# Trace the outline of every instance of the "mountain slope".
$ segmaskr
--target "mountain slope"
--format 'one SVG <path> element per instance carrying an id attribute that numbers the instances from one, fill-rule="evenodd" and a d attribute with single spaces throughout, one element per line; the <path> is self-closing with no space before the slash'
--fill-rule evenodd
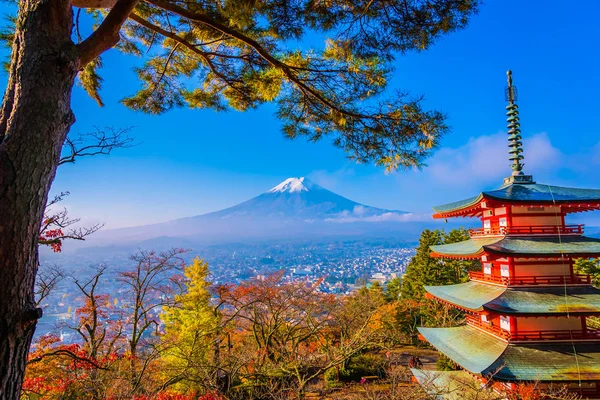
<path id="1" fill-rule="evenodd" d="M 301 178 L 289 178 L 266 192 L 256 197 L 232 207 L 205 215 L 208 216 L 226 218 L 231 218 L 244 216 L 263 217 L 294 218 L 319 219 L 333 218 L 355 214 L 366 216 L 378 215 L 388 213 L 397 213 L 402 214 L 406 212 L 386 210 L 368 206 L 355 202 L 332 192 L 312 182 L 302 176 Z"/>
<path id="2" fill-rule="evenodd" d="M 157 224 L 101 231 L 87 245 L 98 245 L 98 242 L 107 243 L 139 242 L 161 237 L 184 238 L 188 240 L 213 241 L 268 238 L 275 237 L 334 235 L 341 233 L 360 235 L 366 225 L 373 225 L 371 221 L 378 221 L 398 223 L 407 212 L 382 209 L 361 204 L 334 193 L 305 178 L 288 178 L 265 193 L 232 207 L 202 215 L 183 218 Z M 356 222 L 362 223 L 360 228 Z"/>

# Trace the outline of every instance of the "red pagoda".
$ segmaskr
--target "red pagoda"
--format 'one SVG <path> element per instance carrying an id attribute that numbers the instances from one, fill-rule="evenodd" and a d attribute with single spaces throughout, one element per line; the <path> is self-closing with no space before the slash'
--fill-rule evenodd
<path id="1" fill-rule="evenodd" d="M 453 259 L 480 259 L 483 270 L 470 273 L 470 281 L 462 284 L 424 287 L 430 297 L 464 311 L 466 315 L 466 325 L 448 328 L 420 328 L 420 337 L 427 341 L 463 369 L 484 382 L 492 379 L 497 390 L 513 390 L 522 382 L 535 382 L 539 388 L 564 386 L 586 398 L 600 398 L 600 330 L 590 328 L 588 318 L 600 316 L 600 291 L 592 286 L 590 276 L 574 274 L 573 268 L 574 258 L 600 258 L 600 240 L 583 236 L 583 225 L 567 225 L 566 220 L 569 214 L 600 209 L 600 190 L 558 187 L 534 182 L 533 177 L 523 173 L 523 155 L 516 92 L 508 70 L 507 105 L 509 150 L 512 172 L 500 189 L 483 192 L 474 197 L 435 208 L 434 218 L 475 217 L 482 219 L 482 228 L 470 230 L 470 239 L 462 242 L 431 247 L 432 256 Z"/>

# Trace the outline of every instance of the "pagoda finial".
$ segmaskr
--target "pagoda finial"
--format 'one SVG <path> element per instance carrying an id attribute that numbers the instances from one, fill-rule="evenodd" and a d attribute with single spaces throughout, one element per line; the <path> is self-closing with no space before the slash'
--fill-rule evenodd
<path id="1" fill-rule="evenodd" d="M 508 85 L 506 89 L 506 101 L 509 103 L 506 107 L 507 112 L 509 151 L 509 159 L 512 163 L 511 165 L 512 173 L 511 177 L 505 179 L 505 184 L 512 183 L 532 183 L 532 177 L 523 173 L 523 168 L 524 164 L 521 162 L 524 158 L 522 154 L 522 139 L 520 127 L 518 105 L 515 103 L 517 99 L 517 90 L 512 81 L 512 71 L 508 69 L 507 74 Z"/>
<path id="2" fill-rule="evenodd" d="M 522 175 L 523 164 L 520 162 L 524 158 L 521 153 L 523 152 L 521 138 L 518 106 L 515 102 L 517 99 L 517 93 L 515 88 L 512 83 L 512 70 L 507 70 L 508 84 L 506 91 L 506 99 L 509 103 L 507 107 L 507 115 L 509 142 L 509 160 L 512 162 L 511 167 L 513 171 L 512 175 Z"/>

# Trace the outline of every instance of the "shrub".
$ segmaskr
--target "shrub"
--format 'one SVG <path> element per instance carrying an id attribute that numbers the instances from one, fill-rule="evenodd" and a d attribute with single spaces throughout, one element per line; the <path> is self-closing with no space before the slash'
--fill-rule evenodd
<path id="1" fill-rule="evenodd" d="M 378 356 L 365 354 L 353 357 L 349 361 L 347 367 L 339 367 L 339 373 L 336 367 L 328 369 L 323 376 L 328 387 L 335 387 L 340 382 L 359 382 L 363 376 L 377 376 L 381 378 L 386 377 L 385 363 L 384 359 Z"/>

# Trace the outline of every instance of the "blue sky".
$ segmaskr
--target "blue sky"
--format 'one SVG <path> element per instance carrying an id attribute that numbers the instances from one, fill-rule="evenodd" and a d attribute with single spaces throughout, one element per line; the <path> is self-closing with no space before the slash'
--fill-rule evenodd
<path id="1" fill-rule="evenodd" d="M 599 119 L 600 55 L 598 51 L 600 2 L 586 1 L 570 7 L 563 1 L 499 1 L 489 0 L 465 30 L 446 36 L 428 51 L 397 57 L 392 87 L 425 95 L 427 107 L 446 112 L 452 131 L 442 142 L 442 146 L 424 170 L 385 174 L 383 169 L 349 162 L 342 151 L 331 146 L 328 139 L 316 144 L 284 139 L 270 105 L 245 113 L 218 113 L 208 110 L 175 110 L 159 117 L 133 112 L 118 103 L 120 99 L 136 90 L 137 82 L 131 68 L 136 61 L 113 50 L 106 54 L 102 74 L 105 80 L 102 92 L 106 106 L 100 109 L 79 87 L 73 93 L 73 107 L 77 120 L 73 133 L 92 131 L 94 126 L 133 127 L 132 134 L 139 143 L 136 147 L 117 151 L 112 156 L 82 159 L 74 165 L 61 166 L 53 186 L 53 192 L 70 191 L 71 195 L 65 202 L 74 216 L 80 216 L 86 221 L 105 221 L 108 227 L 138 225 L 205 213 L 233 205 L 261 193 L 290 176 L 305 176 L 342 195 L 371 206 L 428 213 L 431 206 L 475 195 L 478 190 L 497 187 L 510 171 L 507 159 L 504 92 L 507 69 L 512 69 L 518 90 L 525 151 L 525 170 L 540 182 L 583 187 L 600 187 L 600 123 Z"/>

